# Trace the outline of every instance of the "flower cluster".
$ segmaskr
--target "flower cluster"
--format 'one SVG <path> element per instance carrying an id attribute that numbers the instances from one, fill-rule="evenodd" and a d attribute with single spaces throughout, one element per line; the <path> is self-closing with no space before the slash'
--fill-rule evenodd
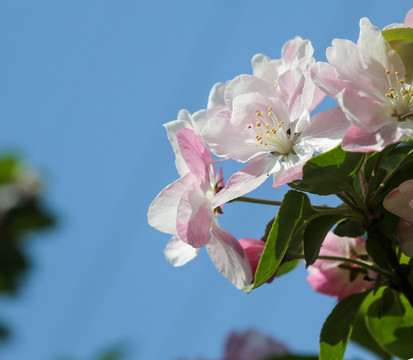
<path id="1" fill-rule="evenodd" d="M 237 287 L 247 292 L 291 270 L 304 258 L 309 271 L 308 281 L 315 291 L 338 297 L 339 302 L 352 294 L 367 294 L 374 287 L 374 294 L 382 287 L 404 296 L 413 306 L 413 285 L 407 267 L 413 272 L 413 238 L 410 231 L 413 226 L 413 94 L 413 8 L 407 15 L 404 24 L 391 24 L 381 31 L 366 18 L 360 19 L 360 31 L 357 43 L 336 38 L 326 52 L 328 62 L 316 62 L 310 41 L 297 37 L 284 45 L 280 59 L 272 59 L 259 53 L 252 58 L 252 75 L 240 75 L 229 81 L 216 84 L 211 90 L 207 107 L 193 114 L 181 109 L 177 120 L 164 124 L 176 158 L 176 165 L 180 178 L 163 190 L 150 205 L 148 213 L 149 225 L 173 236 L 165 250 L 166 258 L 175 266 L 183 265 L 195 257 L 204 246 L 219 272 Z M 218 224 L 218 216 L 223 214 L 222 205 L 235 201 L 271 203 L 281 207 L 261 240 L 246 238 L 238 240 Z M 287 185 L 292 188 L 281 202 L 248 198 L 244 196 L 261 185 L 270 177 L 274 188 Z M 321 195 L 336 195 L 343 203 L 338 207 L 312 206 L 306 192 Z M 231 175 L 226 183 L 215 165 L 230 159 L 243 164 L 241 170 Z M 338 107 L 317 113 L 317 107 L 326 95 L 336 100 Z"/>

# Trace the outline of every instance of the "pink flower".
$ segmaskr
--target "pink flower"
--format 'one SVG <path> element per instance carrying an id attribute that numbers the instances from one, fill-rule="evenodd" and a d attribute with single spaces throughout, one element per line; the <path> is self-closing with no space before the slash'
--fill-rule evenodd
<path id="1" fill-rule="evenodd" d="M 400 249 L 407 255 L 411 257 L 413 256 L 413 237 L 412 233 L 413 227 L 413 179 L 411 179 L 402 183 L 399 187 L 392 190 L 386 197 L 383 202 L 383 205 L 385 209 L 401 218 L 397 230 L 397 235 L 399 242 Z"/>
<path id="2" fill-rule="evenodd" d="M 227 341 L 226 346 L 224 360 L 262 360 L 272 355 L 283 355 L 288 353 L 287 349 L 283 344 L 279 343 L 273 339 L 252 330 L 250 330 L 242 334 L 233 332 Z"/>
<path id="3" fill-rule="evenodd" d="M 302 176 L 302 169 L 307 160 L 313 156 L 314 152 L 322 152 L 327 151 L 338 145 L 349 125 L 342 111 L 338 108 L 317 114 L 310 119 L 309 111 L 314 102 L 315 86 L 309 86 L 312 82 L 307 73 L 299 68 L 283 73 L 280 77 L 274 97 L 270 97 L 265 93 L 254 92 L 238 95 L 233 100 L 233 109 L 231 117 L 225 119 L 217 117 L 211 118 L 204 128 L 202 135 L 214 153 L 219 156 L 228 157 L 240 162 L 251 163 L 230 178 L 225 189 L 217 195 L 213 202 L 213 206 L 218 206 L 253 190 L 262 184 L 269 176 L 273 174 L 273 186 L 278 187 Z"/>
<path id="4" fill-rule="evenodd" d="M 373 286 L 374 282 L 365 280 L 366 276 L 372 278 L 375 274 L 350 263 L 328 260 L 319 259 L 312 265 L 308 267 L 309 274 L 307 279 L 313 289 L 318 292 L 333 296 L 337 296 L 339 300 L 351 294 L 360 292 Z M 320 255 L 357 259 L 366 259 L 368 255 L 365 249 L 365 241 L 362 237 L 353 238 L 336 236 L 333 232 L 329 232 L 324 241 L 320 251 Z"/>
<path id="5" fill-rule="evenodd" d="M 196 256 L 198 249 L 205 246 L 213 262 L 222 275 L 240 289 L 252 282 L 252 272 L 244 251 L 236 239 L 226 231 L 220 227 L 216 218 L 216 213 L 220 212 L 220 208 L 211 207 L 211 201 L 218 191 L 223 187 L 222 174 L 216 174 L 212 157 L 205 145 L 193 129 L 183 128 L 175 132 L 177 144 L 179 151 L 175 151 L 178 157 L 183 157 L 177 163 L 182 164 L 181 171 L 181 178 L 168 186 L 159 194 L 151 204 L 148 211 L 148 221 L 150 225 L 163 232 L 173 235 L 173 237 L 165 250 L 167 258 L 176 266 L 182 265 Z"/>
<path id="6" fill-rule="evenodd" d="M 250 238 L 244 238 L 239 240 L 239 242 L 243 248 L 247 256 L 254 275 L 255 276 L 256 271 L 262 254 L 265 246 L 265 242 L 263 241 Z M 266 283 L 271 283 L 275 277 L 275 273 L 274 276 L 269 279 Z"/>
<path id="7" fill-rule="evenodd" d="M 337 100 L 344 113 L 352 125 L 344 136 L 342 146 L 344 150 L 358 152 L 381 151 L 388 145 L 413 136 L 413 90 L 411 80 L 411 74 L 406 74 L 404 65 L 400 57 L 384 38 L 380 29 L 372 25 L 367 18 L 361 18 L 360 23 L 360 34 L 357 44 L 347 40 L 335 39 L 326 54 L 329 63 L 318 63 L 312 67 L 312 75 L 315 82 L 323 91 Z M 410 23 L 410 14 L 406 23 Z"/>

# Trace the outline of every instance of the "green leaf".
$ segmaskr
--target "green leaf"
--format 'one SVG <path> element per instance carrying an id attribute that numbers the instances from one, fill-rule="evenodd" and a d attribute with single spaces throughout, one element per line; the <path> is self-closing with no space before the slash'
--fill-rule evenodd
<path id="1" fill-rule="evenodd" d="M 369 291 L 357 293 L 346 297 L 339 302 L 327 319 L 322 328 L 320 339 L 320 360 L 329 360 L 331 359 L 338 360 L 343 358 L 347 344 L 350 338 L 352 331 L 354 322 L 359 309 L 369 292 Z"/>
<path id="2" fill-rule="evenodd" d="M 360 153 L 354 153 L 346 152 L 339 146 L 329 151 L 312 157 L 303 167 L 303 179 L 295 181 L 289 184 L 292 188 L 320 195 L 325 195 L 336 194 L 342 191 L 348 190 L 349 186 L 351 186 L 363 161 L 364 154 Z"/>
<path id="3" fill-rule="evenodd" d="M 277 215 L 274 221 L 258 266 L 255 275 L 254 283 L 244 288 L 243 291 L 248 293 L 269 280 L 278 269 L 281 263 L 293 237 L 297 229 L 305 220 L 311 214 L 315 213 L 308 198 L 305 194 L 290 189 L 285 196 L 280 207 Z"/>
<path id="4" fill-rule="evenodd" d="M 339 223 L 333 231 L 337 236 L 346 237 L 356 237 L 361 236 L 365 233 L 365 229 L 364 228 L 361 224 L 357 222 L 352 220 L 347 219 Z"/>
<path id="5" fill-rule="evenodd" d="M 386 40 L 389 41 L 391 47 L 398 53 L 402 60 L 405 66 L 406 74 L 410 75 L 413 71 L 413 59 L 411 55 L 413 52 L 413 28 L 398 28 L 396 29 L 391 29 L 383 31 L 382 33 Z"/>
<path id="6" fill-rule="evenodd" d="M 322 244 L 326 236 L 329 231 L 336 223 L 345 217 L 342 215 L 329 215 L 326 211 L 326 215 L 318 217 L 310 221 L 305 230 L 304 235 L 304 254 L 307 267 L 315 262 L 319 253 Z"/>
<path id="7" fill-rule="evenodd" d="M 413 308 L 403 294 L 395 294 L 394 303 L 390 310 L 379 318 L 379 311 L 381 304 L 380 298 L 383 292 L 379 291 L 376 295 L 370 294 L 366 300 L 370 305 L 367 312 L 366 322 L 369 332 L 381 347 L 394 356 L 404 359 L 409 359 L 413 357 Z"/>
<path id="8" fill-rule="evenodd" d="M 294 260 L 292 261 L 288 261 L 281 264 L 276 274 L 276 277 L 279 277 L 288 273 L 295 269 L 299 264 L 302 261 L 298 260 Z"/>
<path id="9" fill-rule="evenodd" d="M 386 360 L 390 360 L 391 356 L 380 347 L 370 334 L 369 330 L 367 328 L 365 319 L 367 312 L 370 303 L 365 300 L 362 304 L 354 322 L 353 329 L 351 336 L 351 341 L 355 342 L 374 353 L 381 359 Z"/>

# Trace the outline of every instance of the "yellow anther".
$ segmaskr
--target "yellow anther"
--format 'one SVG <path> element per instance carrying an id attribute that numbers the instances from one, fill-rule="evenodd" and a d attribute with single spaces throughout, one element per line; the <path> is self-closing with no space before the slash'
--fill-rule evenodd
<path id="1" fill-rule="evenodd" d="M 406 74 L 404 74 L 403 77 L 406 78 L 409 76 Z"/>
<path id="2" fill-rule="evenodd" d="M 257 121 L 256 126 L 259 127 L 261 126 L 261 122 L 259 121 Z"/>
<path id="3" fill-rule="evenodd" d="M 259 141 L 259 142 L 262 146 L 263 142 L 263 141 Z"/>
<path id="4" fill-rule="evenodd" d="M 263 138 L 261 136 L 257 135 L 256 138 L 257 140 L 261 140 Z"/>
<path id="5" fill-rule="evenodd" d="M 272 106 L 271 106 L 267 109 L 270 111 L 272 111 Z"/>
<path id="6" fill-rule="evenodd" d="M 261 115 L 262 114 L 258 111 L 256 111 L 256 115 L 260 117 Z"/>
<path id="7" fill-rule="evenodd" d="M 386 73 L 386 74 L 390 74 L 390 72 L 387 68 Z"/>
<path id="8" fill-rule="evenodd" d="M 403 80 L 399 80 L 398 82 L 399 84 L 403 84 L 405 82 Z"/>
<path id="9" fill-rule="evenodd" d="M 267 122 L 266 125 L 267 129 L 269 126 L 269 124 Z"/>
<path id="10" fill-rule="evenodd" d="M 278 86 L 277 85 L 277 80 L 274 80 L 274 87 Z"/>
<path id="11" fill-rule="evenodd" d="M 248 125 L 248 129 L 251 129 L 253 127 L 250 125 Z"/>
<path id="12" fill-rule="evenodd" d="M 272 134 L 276 134 L 276 129 L 273 129 L 271 130 Z"/>
<path id="13" fill-rule="evenodd" d="M 391 87 L 389 90 L 392 92 L 396 91 L 395 90 L 395 89 Z"/>
<path id="14" fill-rule="evenodd" d="M 268 113 L 268 117 L 271 117 L 272 113 L 271 111 L 269 112 Z"/>
<path id="15" fill-rule="evenodd" d="M 386 97 L 392 97 L 392 94 L 388 93 L 387 92 Z"/>
<path id="16" fill-rule="evenodd" d="M 269 130 L 266 130 L 265 133 L 268 134 L 269 132 Z"/>
<path id="17" fill-rule="evenodd" d="M 397 76 L 401 74 L 397 71 L 395 71 L 394 74 L 395 75 Z"/>

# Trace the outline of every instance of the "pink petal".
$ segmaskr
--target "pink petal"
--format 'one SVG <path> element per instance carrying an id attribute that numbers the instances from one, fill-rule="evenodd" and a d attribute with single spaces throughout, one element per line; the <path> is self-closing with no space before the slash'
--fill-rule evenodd
<path id="1" fill-rule="evenodd" d="M 182 196 L 186 190 L 191 187 L 196 180 L 192 174 L 187 174 L 174 182 L 161 191 L 151 204 L 148 211 L 148 223 L 153 227 L 160 231 L 170 234 L 176 234 L 177 209 Z"/>
<path id="2" fill-rule="evenodd" d="M 399 187 L 392 190 L 385 198 L 383 202 L 383 206 L 390 212 L 400 217 L 408 222 L 413 223 L 413 210 L 410 204 L 413 199 L 413 180 L 409 180 L 400 185 Z"/>
<path id="3" fill-rule="evenodd" d="M 211 202 L 212 207 L 215 208 L 231 200 L 244 195 L 260 186 L 269 176 L 269 174 L 273 173 L 280 168 L 277 158 L 273 157 L 264 157 L 253 162 L 231 176 L 227 183 L 225 188 L 218 193 Z"/>
<path id="4" fill-rule="evenodd" d="M 363 98 L 355 91 L 345 89 L 337 95 L 337 100 L 350 122 L 354 125 L 365 128 L 370 132 L 376 131 L 380 128 L 393 121 L 395 121 L 386 112 L 383 104 L 368 98 Z"/>
<path id="5" fill-rule="evenodd" d="M 259 93 L 263 95 L 270 96 L 274 96 L 275 90 L 274 84 L 264 80 L 252 75 L 243 74 L 238 76 L 229 82 L 225 90 L 225 101 L 227 105 L 231 105 L 233 101 L 237 96 L 250 93 Z"/>
<path id="6" fill-rule="evenodd" d="M 253 277 L 251 268 L 244 252 L 241 246 L 233 236 L 218 226 L 213 227 L 211 241 L 205 246 L 214 264 L 220 273 L 239 289 L 251 284 Z"/>
<path id="7" fill-rule="evenodd" d="M 197 178 L 202 179 L 206 177 L 209 172 L 209 168 L 211 163 L 213 162 L 212 157 L 209 151 L 206 147 L 204 143 L 196 133 L 196 132 L 190 129 L 180 129 L 176 134 L 182 156 L 191 171 Z"/>
<path id="8" fill-rule="evenodd" d="M 404 254 L 410 257 L 413 257 L 413 223 L 400 219 L 397 229 L 397 235 L 399 242 L 400 249 L 401 249 Z"/>
<path id="9" fill-rule="evenodd" d="M 370 133 L 368 130 L 360 128 L 356 126 L 351 126 L 345 135 L 343 139 L 342 146 L 343 150 L 353 152 L 364 152 L 381 151 L 387 146 L 393 143 L 399 142 L 402 138 L 401 136 L 397 137 L 397 133 L 396 130 L 397 124 L 395 123 L 384 127 L 375 132 Z"/>
<path id="10" fill-rule="evenodd" d="M 327 94 L 334 98 L 338 95 L 337 94 L 345 88 L 354 89 L 354 87 L 349 82 L 341 80 L 335 68 L 330 64 L 322 62 L 318 62 L 313 66 L 311 68 L 311 76 L 315 84 L 323 91 Z"/>
<path id="11" fill-rule="evenodd" d="M 265 246 L 265 242 L 263 241 L 250 238 L 244 238 L 239 240 L 239 242 L 246 254 L 254 275 L 255 275 L 259 262 Z M 275 277 L 275 273 L 272 278 L 267 281 L 267 283 L 271 283 Z"/>
<path id="12" fill-rule="evenodd" d="M 199 187 L 199 183 L 194 183 L 192 186 L 185 190 L 178 207 L 177 214 L 177 223 L 176 227 L 179 238 L 183 241 L 196 248 L 205 246 L 211 240 L 211 230 L 214 216 L 211 208 L 205 196 Z"/>
<path id="13" fill-rule="evenodd" d="M 404 21 L 404 27 L 409 28 L 413 28 L 413 7 L 407 14 Z"/>
<path id="14" fill-rule="evenodd" d="M 350 126 L 350 124 L 342 110 L 338 107 L 318 113 L 311 118 L 310 124 L 303 132 L 301 136 L 302 141 L 314 147 L 316 151 L 323 152 L 327 151 L 337 146 L 341 142 L 343 137 Z"/>
<path id="15" fill-rule="evenodd" d="M 303 173 L 303 166 L 305 165 L 306 161 L 305 159 L 303 162 L 297 163 L 290 167 L 280 174 L 280 171 L 274 174 L 273 188 L 277 188 L 285 184 L 289 183 L 302 177 Z M 310 154 L 309 159 L 311 156 Z"/>
<path id="16" fill-rule="evenodd" d="M 170 240 L 164 250 L 165 257 L 173 266 L 177 267 L 181 266 L 185 264 L 198 255 L 199 249 L 195 248 L 179 239 L 178 237 L 174 236 Z"/>

